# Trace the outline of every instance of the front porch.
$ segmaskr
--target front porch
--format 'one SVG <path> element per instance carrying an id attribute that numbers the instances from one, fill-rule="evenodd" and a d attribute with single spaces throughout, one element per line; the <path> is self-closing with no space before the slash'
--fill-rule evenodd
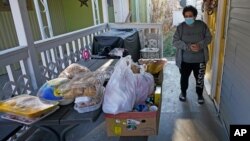
<path id="1" fill-rule="evenodd" d="M 193 76 L 190 80 L 190 89 L 188 89 L 188 99 L 186 103 L 181 103 L 178 98 L 180 92 L 179 83 L 179 72 L 173 61 L 171 61 L 166 65 L 164 73 L 163 92 L 162 108 L 160 121 L 159 134 L 158 136 L 152 136 L 147 139 L 138 137 L 133 140 L 123 137 L 108 137 L 106 133 L 106 128 L 103 113 L 95 123 L 83 123 L 73 130 L 68 133 L 66 139 L 70 141 L 121 141 L 125 140 L 134 141 L 147 141 L 145 140 L 152 141 L 194 141 L 227 141 L 226 132 L 219 118 L 216 110 L 212 101 L 204 90 L 205 102 L 207 102 L 203 105 L 199 105 L 197 102 L 197 98 L 195 92 L 195 81 Z M 52 141 L 54 140 L 50 135 L 43 131 L 37 131 L 33 136 L 28 139 L 28 141 Z M 54 127 L 58 130 L 63 130 L 59 127 Z M 40 139 L 42 135 L 44 138 Z"/>
<path id="2" fill-rule="evenodd" d="M 119 24 L 105 23 L 76 31 L 52 37 L 51 38 L 39 41 L 34 41 L 31 31 L 31 27 L 29 21 L 27 11 L 25 7 L 25 3 L 21 1 L 10 0 L 11 8 L 16 10 L 12 13 L 14 18 L 19 44 L 17 47 L 5 50 L 0 52 L 0 68 L 6 70 L 6 75 L 1 76 L 1 92 L 0 99 L 5 99 L 12 96 L 25 93 L 34 94 L 42 85 L 46 81 L 57 77 L 60 72 L 69 65 L 80 60 L 81 58 L 81 52 L 83 48 L 91 50 L 94 36 L 108 31 L 112 28 L 135 28 L 139 30 L 141 35 L 141 44 L 144 44 L 144 37 L 149 33 L 151 33 L 159 35 L 159 57 L 163 57 L 162 54 L 163 47 L 162 26 L 161 24 Z M 163 97 L 163 102 L 161 114 L 160 129 L 159 135 L 157 136 L 148 137 L 148 141 L 165 140 L 179 141 L 184 140 L 198 141 L 202 140 L 206 141 L 215 140 L 222 141 L 227 140 L 224 128 L 218 117 L 211 99 L 205 93 L 206 104 L 202 106 L 196 104 L 196 97 L 194 87 L 194 78 L 191 80 L 188 98 L 187 103 L 179 103 L 178 96 L 180 92 L 179 87 L 179 71 L 173 62 L 169 62 L 164 70 Z M 112 140 L 116 141 L 125 139 L 124 138 L 114 137 L 107 137 L 105 129 L 105 124 L 103 115 L 102 114 L 96 123 L 84 123 L 73 130 L 67 135 L 67 140 L 94 141 L 106 140 L 108 141 Z M 41 131 L 37 130 L 33 135 L 29 137 L 28 141 L 47 140 L 54 140 L 50 135 Z M 63 127 L 54 127 L 58 129 Z"/>

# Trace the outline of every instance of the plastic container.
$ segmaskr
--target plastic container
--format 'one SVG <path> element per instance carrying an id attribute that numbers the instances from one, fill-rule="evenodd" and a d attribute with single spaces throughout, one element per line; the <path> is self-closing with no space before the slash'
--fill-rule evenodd
<path id="1" fill-rule="evenodd" d="M 91 101 L 91 99 L 86 97 L 84 97 L 76 98 L 74 108 L 78 113 L 84 113 L 94 111 L 100 108 L 102 104 L 103 100 L 103 93 L 105 88 L 104 87 L 100 87 L 102 88 L 98 91 L 98 95 L 100 96 L 100 100 L 97 104 L 90 106 L 83 107 L 81 106 L 81 102 L 87 103 Z"/>
<path id="2" fill-rule="evenodd" d="M 16 96 L 14 97 L 0 102 L 0 112 L 2 112 L 17 115 L 29 118 L 33 118 L 40 117 L 45 114 L 49 112 L 53 109 L 58 105 L 58 102 L 54 101 L 41 101 L 38 97 L 25 94 L 23 95 Z"/>
<path id="3" fill-rule="evenodd" d="M 42 117 L 30 118 L 24 117 L 15 115 L 7 114 L 5 114 L 1 115 L 1 118 L 8 120 L 9 120 L 21 123 L 26 125 L 30 125 L 33 124 L 38 121 L 45 118 L 46 117 L 50 115 L 55 112 L 55 111 L 59 109 L 59 106 L 56 106 L 56 107 L 52 109 L 47 113 L 43 115 L 40 116 Z"/>

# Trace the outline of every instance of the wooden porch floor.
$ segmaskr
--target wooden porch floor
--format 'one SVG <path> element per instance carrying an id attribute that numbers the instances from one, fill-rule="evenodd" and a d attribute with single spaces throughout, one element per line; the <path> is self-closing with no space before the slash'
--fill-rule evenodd
<path id="1" fill-rule="evenodd" d="M 205 102 L 207 102 L 203 105 L 199 105 L 197 102 L 197 97 L 195 93 L 195 84 L 194 77 L 190 78 L 190 83 L 188 91 L 187 102 L 183 103 L 178 100 L 179 92 L 180 94 L 179 81 L 179 71 L 173 62 L 167 64 L 164 75 L 162 110 L 161 114 L 159 136 L 152 136 L 148 138 L 148 141 L 228 141 L 225 131 L 218 117 L 214 106 L 212 101 L 204 91 Z M 84 123 L 73 130 L 67 135 L 67 141 L 121 141 L 120 137 L 107 137 L 105 128 L 105 124 L 103 114 L 95 123 Z M 45 132 L 41 131 L 37 131 L 28 141 L 52 141 L 55 139 Z M 59 129 L 63 127 L 54 127 Z M 137 138 L 136 141 L 140 141 Z"/>

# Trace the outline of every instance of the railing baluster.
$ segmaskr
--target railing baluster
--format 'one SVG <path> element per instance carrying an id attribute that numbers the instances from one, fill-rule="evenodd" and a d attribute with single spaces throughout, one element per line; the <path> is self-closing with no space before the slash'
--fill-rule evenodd
<path id="1" fill-rule="evenodd" d="M 78 39 L 77 40 L 78 45 L 78 49 L 80 52 L 83 45 L 82 38 L 80 38 Z"/>
<path id="2" fill-rule="evenodd" d="M 80 52 L 79 54 L 79 48 L 78 39 L 77 39 L 72 42 L 73 46 L 73 52 L 74 58 L 74 62 L 79 61 L 79 56 Z"/>
<path id="3" fill-rule="evenodd" d="M 52 47 L 52 49 L 50 49 L 51 59 L 52 57 L 52 62 L 56 62 L 55 59 L 55 51 Z"/>
<path id="4" fill-rule="evenodd" d="M 6 68 L 7 73 L 8 75 L 9 81 L 15 82 L 14 75 L 12 71 L 12 69 L 11 65 L 7 65 Z M 14 85 L 11 86 L 13 91 L 16 89 L 16 86 L 12 86 Z M 18 94 L 16 91 L 15 94 Z"/>
<path id="5" fill-rule="evenodd" d="M 46 52 L 46 59 L 47 63 L 51 62 L 51 56 L 49 55 L 51 55 L 49 51 L 49 50 L 44 51 Z"/>
<path id="6" fill-rule="evenodd" d="M 43 66 L 47 66 L 46 63 L 46 58 L 44 52 L 39 53 L 41 54 L 41 57 Z"/>
<path id="7" fill-rule="evenodd" d="M 84 46 L 88 49 L 89 49 L 90 41 L 90 36 L 88 34 L 86 42 L 86 46 Z"/>
<path id="8" fill-rule="evenodd" d="M 90 35 L 90 43 L 92 46 L 94 36 L 94 33 Z"/>
<path id="9" fill-rule="evenodd" d="M 22 74 L 25 75 L 27 74 L 23 60 L 20 60 L 19 62 L 21 69 Z"/>
<path id="10" fill-rule="evenodd" d="M 87 37 L 83 37 L 83 48 L 85 48 L 87 44 Z"/>
<path id="11" fill-rule="evenodd" d="M 67 57 L 71 56 L 70 55 L 70 47 L 69 43 L 66 43 L 66 47 Z M 68 63 L 71 64 L 71 60 L 69 58 L 68 62 L 69 61 Z"/>
<path id="12" fill-rule="evenodd" d="M 75 41 L 72 41 L 73 51 L 74 53 L 76 50 L 76 45 Z"/>
<path id="13" fill-rule="evenodd" d="M 59 50 L 60 58 L 63 59 L 63 49 L 61 45 L 57 46 L 59 47 Z"/>

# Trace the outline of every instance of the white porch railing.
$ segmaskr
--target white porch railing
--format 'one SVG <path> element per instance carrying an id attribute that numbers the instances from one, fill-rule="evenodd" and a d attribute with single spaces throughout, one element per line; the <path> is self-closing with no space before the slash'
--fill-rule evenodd
<path id="1" fill-rule="evenodd" d="M 53 37 L 49 39 L 34 42 L 33 47 L 36 55 L 32 56 L 38 56 L 38 62 L 32 63 L 34 67 L 39 68 L 40 71 L 36 72 L 35 71 L 36 75 L 32 74 L 28 70 L 29 67 L 28 58 L 30 58 L 29 51 L 30 46 L 21 46 L 13 48 L 0 52 L 0 67 L 6 69 L 7 73 L 8 74 L 0 76 L 3 88 L 0 94 L 0 99 L 6 98 L 14 94 L 31 93 L 35 89 L 39 88 L 43 83 L 58 76 L 61 71 L 70 64 L 80 60 L 81 58 L 81 52 L 83 48 L 92 49 L 93 38 L 94 36 L 107 31 L 113 28 L 137 28 L 140 32 L 140 39 L 142 44 L 144 42 L 144 38 L 147 33 L 154 33 L 159 35 L 160 39 L 160 55 L 158 55 L 162 57 L 163 42 L 162 31 L 162 24 L 111 24 L 104 23 L 96 26 L 94 26 L 76 31 Z M 39 80 L 37 88 L 32 87 L 32 80 Z M 20 65 L 20 69 L 16 70 L 12 67 L 14 63 Z M 33 76 L 39 76 L 39 79 L 32 79 Z M 34 64 L 39 64 L 35 67 Z M 31 58 L 32 61 L 36 61 L 34 60 Z"/>

